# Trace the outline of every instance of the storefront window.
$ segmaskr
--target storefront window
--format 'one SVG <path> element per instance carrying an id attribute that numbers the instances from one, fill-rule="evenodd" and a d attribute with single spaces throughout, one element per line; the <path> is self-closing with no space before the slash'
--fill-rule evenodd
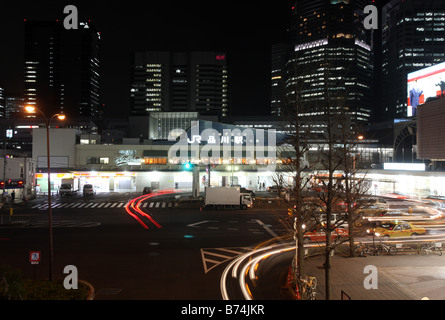
<path id="1" fill-rule="evenodd" d="M 148 165 L 159 164 L 163 165 L 167 164 L 167 158 L 144 158 L 145 164 Z"/>

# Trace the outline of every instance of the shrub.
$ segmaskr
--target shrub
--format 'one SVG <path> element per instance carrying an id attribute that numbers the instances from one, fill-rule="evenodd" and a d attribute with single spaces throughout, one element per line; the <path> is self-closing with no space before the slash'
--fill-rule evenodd
<path id="1" fill-rule="evenodd" d="M 52 281 L 44 280 L 36 280 L 24 279 L 22 271 L 14 269 L 10 266 L 0 265 L 0 300 L 86 300 L 90 289 L 80 281 L 77 290 L 66 290 L 63 285 L 63 280 L 56 280 Z"/>
<path id="2" fill-rule="evenodd" d="M 14 270 L 11 266 L 5 265 L 0 265 L 0 300 L 21 300 L 23 296 L 24 291 L 23 290 L 23 273 L 19 270 Z"/>
<path id="3" fill-rule="evenodd" d="M 24 280 L 24 299 L 27 300 L 86 300 L 88 293 L 88 288 L 80 282 L 77 290 L 69 290 L 65 289 L 63 285 L 63 281 L 59 280 L 50 281 L 44 280 L 39 280 L 35 281 L 31 280 Z"/>

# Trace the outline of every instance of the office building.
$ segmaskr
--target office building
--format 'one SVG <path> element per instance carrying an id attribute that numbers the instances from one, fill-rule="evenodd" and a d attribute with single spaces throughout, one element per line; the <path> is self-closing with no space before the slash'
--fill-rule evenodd
<path id="1" fill-rule="evenodd" d="M 280 43 L 272 45 L 271 56 L 271 116 L 282 116 L 282 111 L 285 106 L 286 101 L 285 94 L 286 66 L 288 59 L 289 55 L 290 47 L 288 43 Z"/>
<path id="2" fill-rule="evenodd" d="M 9 119 L 16 118 L 23 118 L 24 112 L 24 98 L 22 97 L 13 97 L 9 96 L 5 98 L 5 118 Z"/>
<path id="3" fill-rule="evenodd" d="M 215 52 L 135 52 L 132 69 L 131 98 L 131 115 L 146 115 L 151 112 L 167 111 L 172 112 L 197 112 L 201 115 L 216 115 L 222 117 L 228 116 L 229 106 L 229 99 L 228 70 L 226 60 L 226 54 Z"/>
<path id="4" fill-rule="evenodd" d="M 47 114 L 64 113 L 71 117 L 95 118 L 101 116 L 102 112 L 100 100 L 100 59 L 99 55 L 100 45 L 100 34 L 95 29 L 91 22 L 81 22 L 78 29 L 65 30 L 62 21 L 25 21 L 25 36 L 24 89 L 25 105 L 35 105 Z"/>
<path id="5" fill-rule="evenodd" d="M 445 2 L 440 0 L 392 0 L 383 7 L 382 26 L 382 60 L 382 81 L 381 86 L 383 111 L 386 119 L 407 118 L 407 74 L 445 61 Z"/>
<path id="6" fill-rule="evenodd" d="M 329 104 L 338 110 L 344 110 L 355 122 L 365 124 L 369 121 L 372 109 L 372 78 L 373 72 L 371 38 L 370 31 L 365 29 L 363 23 L 364 17 L 363 8 L 372 1 L 365 0 L 351 1 L 304 0 L 297 1 L 292 9 L 293 13 L 289 36 L 293 44 L 294 51 L 290 57 L 288 64 L 288 74 L 286 82 L 286 98 L 289 104 L 295 104 L 297 100 L 307 107 L 307 115 L 313 117 Z"/>
<path id="7" fill-rule="evenodd" d="M 0 117 L 5 117 L 6 103 L 6 99 L 4 89 L 1 85 L 0 88 Z"/>

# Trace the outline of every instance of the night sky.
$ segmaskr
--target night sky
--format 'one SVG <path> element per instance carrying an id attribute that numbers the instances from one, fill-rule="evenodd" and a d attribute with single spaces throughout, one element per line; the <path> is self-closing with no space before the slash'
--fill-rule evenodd
<path id="1" fill-rule="evenodd" d="M 101 34 L 102 42 L 102 98 L 107 116 L 126 116 L 129 110 L 130 60 L 132 52 L 150 50 L 185 50 L 222 51 L 226 52 L 231 76 L 231 97 L 232 115 L 267 115 L 270 107 L 270 50 L 273 43 L 283 41 L 286 37 L 286 29 L 289 23 L 291 10 L 294 0 L 264 1 L 259 2 L 226 0 L 222 1 L 103 1 L 1 1 L 0 6 L 0 83 L 5 86 L 7 95 L 23 95 L 23 69 L 24 19 L 33 20 L 52 20 L 64 18 L 63 9 L 66 5 L 73 4 L 78 8 L 80 21 L 91 20 Z"/>

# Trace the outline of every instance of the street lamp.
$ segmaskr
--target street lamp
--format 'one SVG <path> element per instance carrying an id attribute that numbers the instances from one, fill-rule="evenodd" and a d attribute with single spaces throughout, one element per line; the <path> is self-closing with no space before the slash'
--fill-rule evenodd
<path id="1" fill-rule="evenodd" d="M 51 194 L 51 190 L 50 169 L 51 171 L 50 162 L 50 152 L 49 129 L 49 124 L 54 117 L 56 117 L 60 120 L 65 120 L 65 115 L 61 114 L 55 114 L 48 119 L 47 117 L 41 110 L 34 106 L 26 106 L 25 108 L 26 112 L 31 113 L 39 112 L 43 117 L 45 121 L 46 129 L 47 151 L 47 173 L 48 195 L 48 210 L 49 232 L 49 280 L 52 281 L 53 279 L 52 275 L 53 273 L 53 243 L 52 220 L 52 211 Z"/>

